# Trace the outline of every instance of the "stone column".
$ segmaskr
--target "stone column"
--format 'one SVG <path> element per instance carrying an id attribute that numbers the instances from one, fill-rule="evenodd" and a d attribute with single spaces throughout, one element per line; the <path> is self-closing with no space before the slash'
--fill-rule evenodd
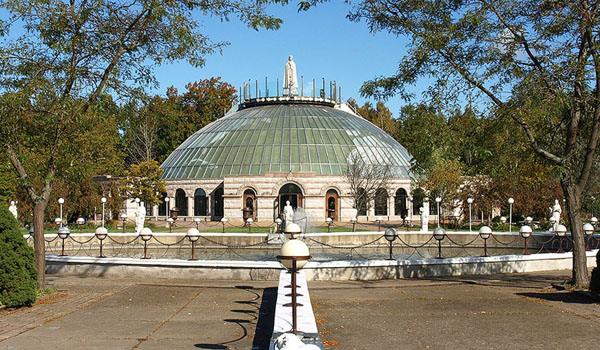
<path id="1" fill-rule="evenodd" d="M 194 198 L 193 196 L 191 197 L 187 197 L 188 201 L 188 206 L 187 204 L 188 210 L 188 215 L 189 217 L 193 217 L 194 215 Z"/>

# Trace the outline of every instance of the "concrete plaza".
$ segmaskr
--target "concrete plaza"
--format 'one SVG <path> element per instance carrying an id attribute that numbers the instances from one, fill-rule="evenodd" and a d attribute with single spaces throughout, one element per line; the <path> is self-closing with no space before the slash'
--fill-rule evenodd
<path id="1" fill-rule="evenodd" d="M 600 303 L 585 296 L 553 288 L 552 283 L 561 283 L 569 277 L 569 271 L 555 271 L 545 273 L 380 281 L 309 282 L 310 294 L 320 333 L 326 347 L 330 349 L 539 349 L 553 348 L 597 349 L 600 342 Z M 56 293 L 42 300 L 32 307 L 16 310 L 0 310 L 0 349 L 267 349 L 271 330 L 277 281 L 210 281 L 86 278 L 50 276 L 48 285 L 58 289 Z"/>

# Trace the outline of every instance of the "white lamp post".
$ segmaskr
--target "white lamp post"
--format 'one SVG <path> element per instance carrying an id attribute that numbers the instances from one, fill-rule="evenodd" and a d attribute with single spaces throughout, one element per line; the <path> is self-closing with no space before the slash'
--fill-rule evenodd
<path id="1" fill-rule="evenodd" d="M 107 229 L 104 227 L 98 227 L 95 232 L 96 239 L 97 238 L 100 242 L 100 256 L 99 254 L 98 258 L 104 258 L 107 257 L 103 255 L 103 240 L 107 237 L 108 233 Z"/>
<path id="2" fill-rule="evenodd" d="M 437 222 L 439 228 L 440 226 L 440 221 L 441 217 L 440 210 L 440 204 L 442 200 L 442 198 L 437 196 L 435 200 L 437 204 L 437 214 L 438 218 Z"/>
<path id="3" fill-rule="evenodd" d="M 333 223 L 333 220 L 329 217 L 327 217 L 326 220 L 327 227 L 328 229 L 328 233 L 330 233 L 330 229 Z"/>
<path id="4" fill-rule="evenodd" d="M 76 221 L 76 222 L 80 228 L 80 234 L 82 231 L 82 227 L 85 223 L 85 219 L 81 217 L 79 217 Z"/>
<path id="5" fill-rule="evenodd" d="M 169 203 L 170 199 L 168 196 L 164 198 L 165 206 L 165 219 L 166 221 L 169 216 Z"/>
<path id="6" fill-rule="evenodd" d="M 441 246 L 441 241 L 445 238 L 446 234 L 446 232 L 444 228 L 438 226 L 438 227 L 433 230 L 433 236 L 438 242 L 438 259 L 442 259 Z"/>
<path id="7" fill-rule="evenodd" d="M 292 307 L 292 333 L 297 334 L 297 306 L 299 306 L 297 302 L 297 288 L 296 275 L 298 271 L 305 266 L 305 265 L 311 257 L 308 247 L 302 241 L 295 239 L 290 239 L 284 244 L 282 246 L 280 254 L 277 258 L 280 262 L 291 274 L 291 294 L 292 300 L 291 304 L 285 304 Z M 292 223 L 287 226 L 286 229 L 292 225 L 297 225 Z"/>
<path id="8" fill-rule="evenodd" d="M 248 218 L 246 221 L 247 227 L 248 225 L 249 232 L 251 232 L 251 228 L 253 221 L 253 219 L 252 218 Z"/>
<path id="9" fill-rule="evenodd" d="M 524 239 L 524 255 L 528 255 L 528 251 L 527 240 L 531 235 L 532 233 L 532 229 L 531 227 L 527 225 L 523 225 L 520 229 L 520 234 Z"/>
<path id="10" fill-rule="evenodd" d="M 220 220 L 222 224 L 222 232 L 225 233 L 225 224 L 227 223 L 228 219 L 224 218 L 223 218 Z"/>
<path id="11" fill-rule="evenodd" d="M 146 227 L 144 227 L 140 232 L 140 234 L 139 234 L 141 238 L 144 242 L 144 257 L 143 255 L 142 259 L 149 259 L 149 257 L 147 255 L 147 242 L 152 238 L 153 234 L 152 230 L 150 228 Z"/>
<path id="12" fill-rule="evenodd" d="M 389 243 L 389 258 L 386 260 L 394 260 L 393 257 L 393 242 L 396 238 L 397 236 L 397 232 L 395 228 L 391 227 L 390 227 L 385 230 L 384 237 Z"/>
<path id="13" fill-rule="evenodd" d="M 473 198 L 469 198 L 468 197 L 467 202 L 469 205 L 469 232 L 472 232 L 472 208 Z"/>
<path id="14" fill-rule="evenodd" d="M 512 208 L 514 201 L 514 200 L 512 197 L 508 199 L 509 207 L 509 232 L 512 232 Z"/>
<path id="15" fill-rule="evenodd" d="M 192 245 L 192 255 L 190 259 L 188 260 L 193 261 L 198 260 L 195 256 L 195 245 L 196 241 L 200 238 L 200 233 L 198 229 L 192 228 L 187 231 L 187 238 L 191 241 Z"/>
<path id="16" fill-rule="evenodd" d="M 564 252 L 563 248 L 562 248 L 564 237 L 565 237 L 567 232 L 567 228 L 564 225 L 560 224 L 556 226 L 555 233 L 559 238 L 559 250 L 556 252 L 560 253 Z"/>
<path id="17" fill-rule="evenodd" d="M 413 207 L 413 198 L 412 196 L 408 196 L 407 198 L 410 204 L 409 207 L 408 211 L 409 217 L 409 227 L 412 227 L 412 223 Z"/>
<path id="18" fill-rule="evenodd" d="M 60 208 L 60 227 L 64 226 L 63 225 L 63 208 L 64 200 L 63 198 L 59 198 L 58 201 Z"/>
<path id="19" fill-rule="evenodd" d="M 62 245 L 61 252 L 60 256 L 64 256 L 66 255 L 64 252 L 64 243 L 65 239 L 69 237 L 70 233 L 70 230 L 65 226 L 61 226 L 58 230 L 58 235 L 59 237 L 62 241 Z"/>
<path id="20" fill-rule="evenodd" d="M 104 227 L 105 225 L 105 205 L 107 201 L 107 199 L 106 197 L 102 197 L 101 199 L 102 205 L 102 211 L 101 226 Z"/>
<path id="21" fill-rule="evenodd" d="M 481 237 L 484 241 L 484 255 L 482 256 L 486 257 L 490 255 L 487 254 L 487 239 L 489 239 L 492 234 L 492 231 L 490 227 L 488 226 L 482 226 L 479 231 L 480 238 Z"/>

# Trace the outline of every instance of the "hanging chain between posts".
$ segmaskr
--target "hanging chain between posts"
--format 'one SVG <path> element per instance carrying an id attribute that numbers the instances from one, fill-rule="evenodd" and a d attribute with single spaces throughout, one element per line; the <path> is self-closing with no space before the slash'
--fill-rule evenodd
<path id="1" fill-rule="evenodd" d="M 361 248 L 366 246 L 371 245 L 380 240 L 384 237 L 382 234 L 381 236 L 372 241 L 363 244 L 347 247 L 349 246 L 335 245 L 329 244 L 322 242 L 316 240 L 312 238 L 309 238 L 309 240 L 317 244 L 327 247 L 331 248 L 344 249 L 354 249 Z"/>

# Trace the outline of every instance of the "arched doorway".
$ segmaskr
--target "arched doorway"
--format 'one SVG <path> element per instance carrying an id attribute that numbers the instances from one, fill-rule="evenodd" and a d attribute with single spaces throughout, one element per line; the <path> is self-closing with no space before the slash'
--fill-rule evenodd
<path id="1" fill-rule="evenodd" d="M 281 187 L 279 191 L 278 199 L 279 213 L 281 213 L 285 205 L 288 200 L 295 211 L 299 207 L 303 207 L 302 200 L 303 202 L 303 196 L 301 188 L 297 185 L 292 183 L 288 183 Z"/>
<path id="2" fill-rule="evenodd" d="M 213 193 L 213 199 L 214 217 L 217 218 L 222 218 L 224 215 L 224 201 L 223 196 L 224 192 L 222 187 L 216 189 Z"/>
<path id="3" fill-rule="evenodd" d="M 243 194 L 243 219 L 246 220 L 249 218 L 256 219 L 255 215 L 256 211 L 256 196 L 255 192 L 251 189 L 246 189 Z"/>
<path id="4" fill-rule="evenodd" d="M 404 219 L 408 216 L 407 203 L 407 193 L 405 189 L 401 188 L 400 188 L 396 191 L 394 203 L 395 211 L 395 215 L 398 216 L 402 217 Z"/>
<path id="5" fill-rule="evenodd" d="M 208 203 L 206 193 L 203 189 L 199 188 L 195 190 L 194 199 L 194 216 L 207 216 L 208 214 Z"/>
<path id="6" fill-rule="evenodd" d="M 177 207 L 179 216 L 188 216 L 188 211 L 187 198 L 184 190 L 182 189 L 178 189 L 176 190 L 175 203 L 176 208 Z"/>
<path id="7" fill-rule="evenodd" d="M 339 196 L 338 192 L 334 189 L 329 189 L 326 194 L 325 200 L 326 202 L 326 217 L 330 218 L 334 221 L 338 221 L 339 203 Z"/>
<path id="8" fill-rule="evenodd" d="M 380 188 L 377 191 L 374 199 L 375 203 L 375 215 L 378 216 L 387 216 L 388 214 L 387 202 L 388 198 L 386 189 Z"/>
<path id="9" fill-rule="evenodd" d="M 160 196 L 160 203 L 158 206 L 158 216 L 167 216 L 167 211 L 165 198 L 167 195 L 167 194 L 163 192 Z"/>

